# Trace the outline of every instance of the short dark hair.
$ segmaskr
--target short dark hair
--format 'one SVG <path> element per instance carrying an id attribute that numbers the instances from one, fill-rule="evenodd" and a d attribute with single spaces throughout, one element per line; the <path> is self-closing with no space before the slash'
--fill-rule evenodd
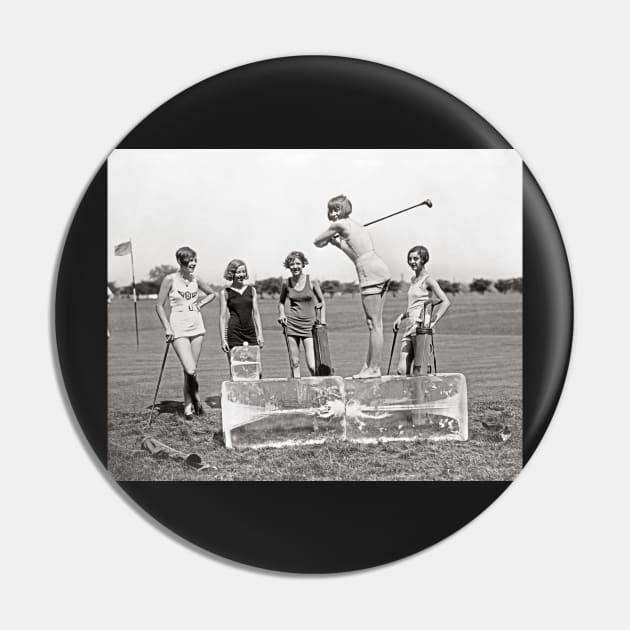
<path id="1" fill-rule="evenodd" d="M 299 259 L 302 263 L 303 267 L 309 264 L 309 262 L 303 252 L 296 250 L 289 253 L 286 257 L 284 261 L 283 266 L 288 269 L 291 262 L 295 259 Z"/>
<path id="2" fill-rule="evenodd" d="M 349 199 L 344 195 L 339 195 L 332 198 L 328 201 L 328 215 L 334 209 L 339 210 L 341 218 L 347 218 L 351 214 L 352 210 L 352 205 Z"/>
<path id="3" fill-rule="evenodd" d="M 224 274 L 224 278 L 229 281 L 231 281 L 234 279 L 234 275 L 236 271 L 240 266 L 244 266 L 246 270 L 246 280 L 248 277 L 247 266 L 243 260 L 239 259 L 232 259 L 228 264 L 225 270 Z"/>
<path id="4" fill-rule="evenodd" d="M 409 256 L 413 253 L 417 252 L 420 256 L 420 261 L 423 266 L 429 261 L 429 252 L 426 246 L 418 245 L 411 248 L 408 252 L 407 257 L 407 261 L 409 260 Z"/>
<path id="5" fill-rule="evenodd" d="M 197 253 L 191 248 L 187 246 L 179 248 L 176 252 L 175 256 L 178 263 L 182 265 L 186 265 L 193 259 L 197 259 Z"/>

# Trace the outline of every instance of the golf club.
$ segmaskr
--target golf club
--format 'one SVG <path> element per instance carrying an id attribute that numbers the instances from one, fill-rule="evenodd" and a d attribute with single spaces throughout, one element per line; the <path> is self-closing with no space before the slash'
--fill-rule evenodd
<path id="1" fill-rule="evenodd" d="M 171 340 L 167 338 L 165 351 L 161 366 L 154 397 L 149 417 L 148 426 L 151 426 L 152 423 L 154 410 L 162 377 L 169 349 L 171 344 Z"/>
<path id="2" fill-rule="evenodd" d="M 291 376 L 293 378 L 295 378 L 294 369 L 291 360 L 290 348 L 289 345 L 287 332 L 286 328 L 286 324 L 280 320 L 279 319 L 279 323 L 281 324 L 286 345 L 289 361 Z"/>
<path id="3" fill-rule="evenodd" d="M 364 224 L 364 228 L 394 216 L 405 212 L 412 209 L 420 206 L 425 205 L 429 208 L 432 208 L 433 205 L 431 199 L 427 199 L 422 202 L 390 214 L 375 220 L 369 222 Z"/>
<path id="4" fill-rule="evenodd" d="M 394 353 L 397 335 L 398 334 L 398 330 L 397 329 L 394 333 L 390 355 L 387 372 L 388 376 L 390 373 L 391 365 Z"/>

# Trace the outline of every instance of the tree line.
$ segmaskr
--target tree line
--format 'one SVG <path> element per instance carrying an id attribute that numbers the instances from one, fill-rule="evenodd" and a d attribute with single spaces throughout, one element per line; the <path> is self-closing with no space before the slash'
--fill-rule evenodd
<path id="1" fill-rule="evenodd" d="M 495 290 L 502 294 L 513 292 L 522 293 L 522 277 L 514 278 L 493 280 L 482 278 L 475 278 L 468 284 L 440 279 L 437 282 L 444 292 L 453 296 L 465 292 L 475 292 L 482 295 Z M 177 271 L 177 267 L 169 265 L 159 265 L 149 271 L 148 279 L 136 283 L 136 292 L 140 295 L 158 294 L 164 276 Z M 323 292 L 330 298 L 339 294 L 355 296 L 359 293 L 359 285 L 355 282 L 341 282 L 337 280 L 325 280 L 320 283 Z M 268 297 L 275 298 L 279 296 L 284 278 L 279 276 L 257 280 L 254 285 L 261 299 Z M 388 291 L 396 297 L 399 292 L 406 292 L 409 286 L 408 282 L 391 280 Z M 119 287 L 113 282 L 108 282 L 109 287 L 116 295 L 132 295 L 132 285 Z M 216 292 L 221 289 L 223 285 L 210 285 Z"/>

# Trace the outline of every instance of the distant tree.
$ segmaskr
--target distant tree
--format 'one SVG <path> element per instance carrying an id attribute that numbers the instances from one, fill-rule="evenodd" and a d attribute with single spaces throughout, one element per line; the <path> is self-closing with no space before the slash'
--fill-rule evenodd
<path id="1" fill-rule="evenodd" d="M 439 279 L 437 280 L 438 284 L 444 293 L 451 293 L 451 286 L 452 286 L 450 281 L 443 279 Z"/>
<path id="2" fill-rule="evenodd" d="M 355 282 L 347 282 L 341 284 L 341 292 L 344 294 L 349 294 L 352 296 L 359 292 L 359 285 Z"/>
<path id="3" fill-rule="evenodd" d="M 513 281 L 510 279 L 499 279 L 494 282 L 494 286 L 496 290 L 502 294 L 505 294 L 513 288 Z"/>
<path id="4" fill-rule="evenodd" d="M 138 295 L 156 294 L 159 293 L 161 283 L 150 281 L 144 280 L 136 284 L 136 291 Z"/>
<path id="5" fill-rule="evenodd" d="M 264 299 L 264 294 L 267 293 L 272 297 L 279 296 L 283 281 L 282 277 L 270 277 L 259 280 L 255 283 L 255 287 L 261 298 Z"/>
<path id="6" fill-rule="evenodd" d="M 523 293 L 523 280 L 522 276 L 517 278 L 512 278 L 510 281 L 512 290 L 521 293 Z"/>
<path id="7" fill-rule="evenodd" d="M 445 293 L 450 294 L 454 296 L 461 292 L 462 288 L 461 283 L 457 282 L 451 282 L 440 278 L 437 282 L 440 287 Z"/>
<path id="8" fill-rule="evenodd" d="M 392 293 L 393 297 L 397 297 L 398 292 L 401 290 L 401 281 L 391 280 L 388 287 L 388 292 Z"/>
<path id="9" fill-rule="evenodd" d="M 157 284 L 159 288 L 165 276 L 166 276 L 177 271 L 178 269 L 177 267 L 170 265 L 160 265 L 153 268 L 149 271 L 149 281 Z"/>
<path id="10" fill-rule="evenodd" d="M 321 284 L 321 288 L 323 292 L 329 294 L 331 298 L 333 297 L 336 292 L 340 291 L 341 283 L 337 280 L 324 280 Z"/>
<path id="11" fill-rule="evenodd" d="M 462 287 L 461 283 L 457 282 L 453 282 L 451 283 L 450 284 L 450 293 L 454 296 L 458 294 L 462 291 Z"/>
<path id="12" fill-rule="evenodd" d="M 118 292 L 119 291 L 116 285 L 116 282 L 114 281 L 111 281 L 106 284 L 115 296 Z"/>
<path id="13" fill-rule="evenodd" d="M 483 295 L 487 291 L 489 291 L 493 281 L 487 279 L 481 278 L 474 278 L 472 282 L 468 285 L 471 292 L 477 292 Z"/>

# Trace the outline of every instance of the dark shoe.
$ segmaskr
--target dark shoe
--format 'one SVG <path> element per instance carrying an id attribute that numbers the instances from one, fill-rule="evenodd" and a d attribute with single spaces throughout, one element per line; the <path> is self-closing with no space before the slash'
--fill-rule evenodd
<path id="1" fill-rule="evenodd" d="M 204 415 L 204 409 L 202 404 L 200 400 L 193 400 L 192 404 L 193 406 L 193 410 L 195 415 L 200 416 Z"/>

